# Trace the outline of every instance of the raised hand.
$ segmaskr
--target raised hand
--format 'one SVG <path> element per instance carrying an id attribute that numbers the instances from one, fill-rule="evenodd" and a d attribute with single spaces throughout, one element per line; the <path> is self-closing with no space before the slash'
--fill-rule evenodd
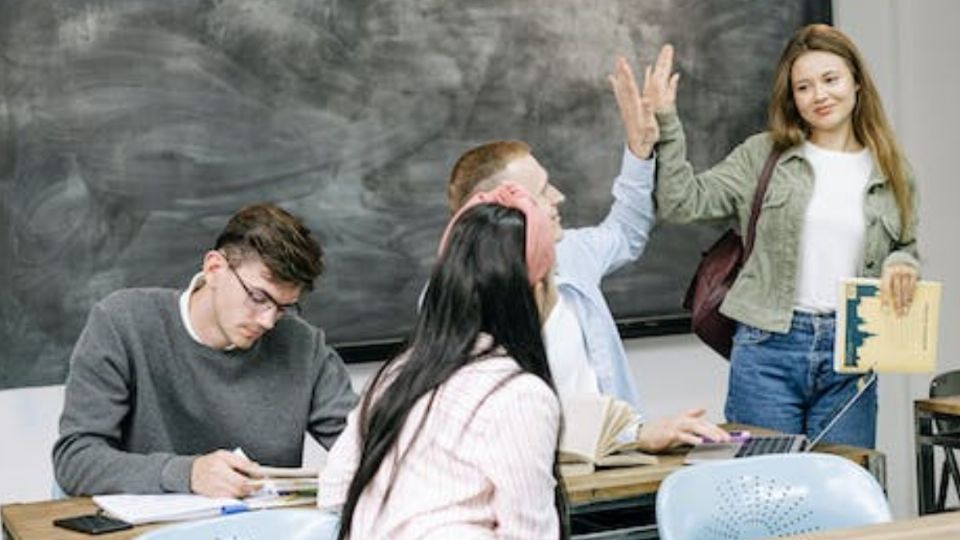
<path id="1" fill-rule="evenodd" d="M 654 145 L 659 139 L 659 128 L 651 104 L 642 97 L 638 89 L 634 75 L 626 59 L 622 57 L 617 57 L 614 72 L 607 77 L 614 92 L 625 131 L 628 147 L 635 156 L 641 159 L 647 159 L 650 155 Z"/>
<path id="2" fill-rule="evenodd" d="M 913 266 L 908 264 L 889 264 L 884 267 L 881 277 L 881 284 L 880 293 L 882 307 L 893 307 L 895 314 L 899 317 L 906 315 L 912 303 L 918 277 L 917 269 Z"/>
<path id="3" fill-rule="evenodd" d="M 705 413 L 705 409 L 700 408 L 690 410 L 676 416 L 657 419 L 643 424 L 637 436 L 640 449 L 647 452 L 660 452 L 684 444 L 698 445 L 705 438 L 721 442 L 728 442 L 730 437 L 728 433 L 703 417 Z"/>
<path id="4" fill-rule="evenodd" d="M 655 66 L 646 66 L 644 80 L 643 97 L 647 99 L 656 113 L 671 112 L 676 109 L 676 98 L 679 79 L 679 73 L 672 73 L 674 50 L 671 44 L 665 44 L 659 52 Z"/>
<path id="5" fill-rule="evenodd" d="M 224 450 L 217 451 L 198 457 L 193 463 L 191 471 L 191 492 L 210 497 L 225 497 L 240 498 L 251 494 L 256 488 L 248 485 L 247 481 L 252 477 L 257 475 L 259 467 L 256 463 L 243 456 Z"/>

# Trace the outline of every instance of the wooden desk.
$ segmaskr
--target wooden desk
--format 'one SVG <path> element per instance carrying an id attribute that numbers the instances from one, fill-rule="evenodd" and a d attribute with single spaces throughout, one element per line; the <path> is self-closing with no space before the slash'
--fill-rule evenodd
<path id="1" fill-rule="evenodd" d="M 960 513 L 942 513 L 935 515 L 930 515 L 912 519 L 894 521 L 890 523 L 874 525 L 849 529 L 840 529 L 814 534 L 808 534 L 786 537 L 793 540 L 955 540 L 960 537 Z"/>
<path id="2" fill-rule="evenodd" d="M 609 538 L 652 539 L 658 538 L 654 513 L 657 489 L 662 481 L 671 473 L 684 467 L 685 450 L 659 456 L 659 464 L 634 467 L 601 470 L 587 475 L 572 476 L 564 480 L 570 505 L 571 518 L 599 513 L 629 510 L 642 518 L 636 521 L 631 520 L 629 526 L 609 532 Z M 860 464 L 872 474 L 886 491 L 886 475 L 885 456 L 881 452 L 844 445 L 823 444 L 818 446 L 818 451 L 838 455 Z M 754 433 L 765 434 L 773 433 L 767 430 L 735 425 L 724 425 L 726 429 L 737 430 L 748 429 Z M 598 540 L 608 537 L 594 532 L 580 537 Z"/>
<path id="3" fill-rule="evenodd" d="M 655 504 L 656 490 L 667 475 L 683 466 L 684 451 L 661 456 L 658 465 L 604 470 L 587 475 L 576 476 L 565 480 L 571 505 L 571 515 L 581 515 L 603 510 L 641 508 L 651 513 Z M 3 505 L 0 509 L 5 534 L 12 540 L 45 540 L 49 539 L 90 540 L 91 536 L 54 527 L 51 521 L 55 519 L 96 512 L 96 507 L 90 498 L 75 498 L 65 500 Z M 821 450 L 848 458 L 866 467 L 885 485 L 885 462 L 883 453 L 848 446 L 824 445 Z M 620 530 L 614 533 L 616 538 L 656 538 L 656 524 L 652 520 L 629 530 Z M 122 540 L 134 538 L 144 532 L 164 525 L 155 524 L 95 537 L 104 540 Z M 592 539 L 601 539 L 603 535 L 588 535 Z"/>
<path id="4" fill-rule="evenodd" d="M 960 420 L 960 396 L 923 399 L 914 401 L 915 439 L 916 465 L 917 469 L 918 509 L 920 516 L 940 510 L 936 506 L 935 497 L 936 485 L 934 467 L 934 447 L 939 446 L 946 448 L 960 448 L 960 438 L 955 435 L 938 434 L 935 429 L 935 420 Z M 947 479 L 941 479 L 942 483 Z"/>
<path id="5" fill-rule="evenodd" d="M 571 477 L 565 480 L 569 501 L 573 506 L 611 500 L 655 494 L 661 482 L 671 473 L 683 467 L 684 452 L 676 452 L 659 456 L 660 462 L 656 465 L 601 470 L 591 474 Z M 817 451 L 841 456 L 860 464 L 872 474 L 886 491 L 886 476 L 885 455 L 878 451 L 843 445 L 823 444 L 817 446 Z"/>
<path id="6" fill-rule="evenodd" d="M 53 526 L 53 520 L 72 516 L 95 513 L 97 508 L 90 498 L 72 498 L 63 500 L 16 504 L 4 504 L 0 510 L 5 538 L 12 540 L 44 540 L 48 539 L 79 540 L 89 540 L 93 538 L 108 540 L 122 540 L 131 539 L 147 531 L 163 526 L 163 524 L 137 526 L 132 529 L 94 536 L 67 530 Z"/>

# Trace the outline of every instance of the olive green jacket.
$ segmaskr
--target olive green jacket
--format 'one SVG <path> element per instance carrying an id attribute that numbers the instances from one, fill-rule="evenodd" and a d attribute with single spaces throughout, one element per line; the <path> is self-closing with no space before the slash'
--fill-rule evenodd
<path id="1" fill-rule="evenodd" d="M 813 191 L 814 179 L 812 168 L 799 145 L 783 151 L 776 164 L 762 204 L 753 250 L 721 306 L 721 312 L 730 318 L 767 331 L 785 332 L 789 330 L 795 303 L 799 250 L 805 211 Z M 658 219 L 676 222 L 737 217 L 741 234 L 745 237 L 753 196 L 759 175 L 772 147 L 772 139 L 768 133 L 755 134 L 737 147 L 722 161 L 707 171 L 696 174 L 687 159 L 684 133 L 678 115 L 673 112 L 656 115 L 662 132 L 658 145 L 655 195 Z M 901 222 L 892 189 L 875 165 L 865 189 L 864 210 L 866 222 L 865 241 L 860 276 L 878 278 L 884 265 L 892 263 L 906 263 L 919 267 L 915 236 L 916 219 L 909 230 L 910 240 L 901 244 Z M 914 180 L 910 176 L 909 183 L 914 204 L 913 216 L 917 216 Z"/>

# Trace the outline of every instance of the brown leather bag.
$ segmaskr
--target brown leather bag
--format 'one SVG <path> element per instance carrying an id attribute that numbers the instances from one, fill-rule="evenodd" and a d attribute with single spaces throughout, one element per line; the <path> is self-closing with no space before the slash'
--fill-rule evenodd
<path id="1" fill-rule="evenodd" d="M 774 149 L 769 156 L 760 175 L 753 198 L 750 219 L 748 224 L 746 242 L 741 242 L 741 236 L 733 229 L 729 229 L 705 252 L 686 292 L 683 307 L 692 311 L 691 320 L 692 331 L 705 343 L 728 360 L 732 349 L 732 338 L 737 325 L 734 321 L 720 313 L 719 309 L 728 291 L 734 282 L 742 266 L 752 251 L 756 226 L 763 200 L 772 172 L 780 153 Z"/>

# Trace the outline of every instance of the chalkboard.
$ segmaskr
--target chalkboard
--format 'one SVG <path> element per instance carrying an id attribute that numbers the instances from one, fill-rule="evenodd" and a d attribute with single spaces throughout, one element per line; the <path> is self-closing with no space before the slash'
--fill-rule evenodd
<path id="1" fill-rule="evenodd" d="M 324 244 L 328 271 L 306 303 L 305 318 L 323 327 L 336 344 L 373 344 L 402 338 L 412 324 L 416 297 L 425 280 L 446 218 L 445 184 L 452 162 L 468 147 L 491 139 L 526 139 L 569 200 L 561 210 L 568 227 L 594 224 L 605 215 L 623 147 L 622 131 L 606 78 L 616 54 L 625 54 L 636 67 L 650 62 L 663 42 L 675 43 L 682 80 L 679 100 L 695 165 L 708 165 L 763 125 L 773 66 L 786 39 L 801 23 L 829 20 L 830 1 L 444 0 L 4 0 L 0 5 L 0 258 L 0 388 L 58 383 L 64 379 L 70 351 L 92 304 L 116 288 L 143 286 L 184 287 L 230 214 L 244 204 L 269 199 L 302 216 Z M 656 330 L 684 317 L 680 298 L 702 248 L 717 236 L 717 227 L 658 226 L 642 259 L 606 281 L 605 289 L 617 318 Z"/>

